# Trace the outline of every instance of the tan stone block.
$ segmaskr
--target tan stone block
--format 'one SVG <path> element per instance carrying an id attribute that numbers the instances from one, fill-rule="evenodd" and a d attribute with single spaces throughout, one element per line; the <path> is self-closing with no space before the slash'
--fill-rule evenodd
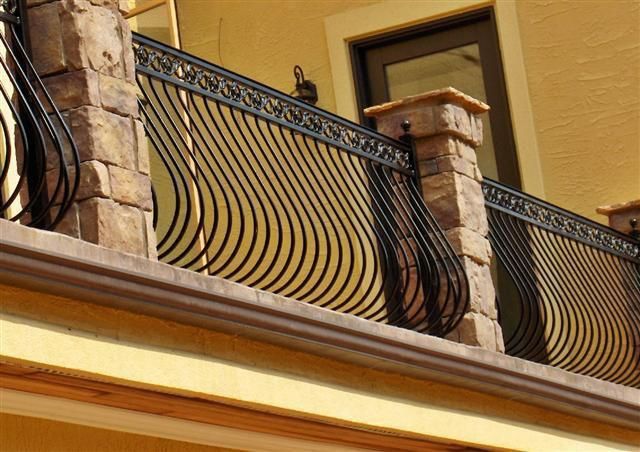
<path id="1" fill-rule="evenodd" d="M 153 226 L 153 212 L 144 212 L 144 216 L 145 222 L 146 233 L 147 255 L 149 259 L 156 260 L 158 259 L 157 244 L 157 236 Z"/>
<path id="2" fill-rule="evenodd" d="M 118 0 L 118 9 L 123 16 L 127 15 L 130 11 L 131 9 L 129 4 L 129 0 Z"/>
<path id="3" fill-rule="evenodd" d="M 470 115 L 471 123 L 471 129 L 472 141 L 478 145 L 476 146 L 481 146 L 483 142 L 483 124 L 482 120 L 478 115 Z"/>
<path id="4" fill-rule="evenodd" d="M 53 204 L 60 204 L 65 196 L 64 171 L 60 171 L 60 167 L 57 167 L 46 172 L 45 176 L 46 186 L 44 190 L 49 199 L 51 199 Z M 69 179 L 66 196 L 69 196 L 72 187 L 71 183 L 76 175 L 73 167 L 67 167 L 67 172 Z"/>
<path id="5" fill-rule="evenodd" d="M 96 161 L 88 161 L 80 164 L 79 183 L 75 198 L 78 201 L 93 197 L 109 197 L 111 192 L 110 187 L 109 174 L 106 166 L 100 162 Z M 59 169 L 54 169 L 47 172 L 47 187 L 49 196 L 53 197 L 55 192 L 56 187 L 60 180 L 60 187 L 54 201 L 57 204 L 62 202 L 64 194 L 61 176 Z M 75 178 L 75 167 L 67 167 L 70 186 Z"/>
<path id="6" fill-rule="evenodd" d="M 398 262 L 401 268 L 405 268 L 412 267 L 416 265 L 416 254 L 420 252 L 415 241 L 413 238 L 402 238 L 399 242 L 397 253 Z"/>
<path id="7" fill-rule="evenodd" d="M 27 7 L 31 8 L 31 7 L 53 2 L 55 0 L 27 0 L 26 3 Z"/>
<path id="8" fill-rule="evenodd" d="M 66 67 L 64 56 L 62 34 L 62 27 L 59 15 L 59 5 L 57 4 L 47 4 L 29 9 L 28 13 L 30 38 L 32 53 L 32 58 L 36 71 L 41 75 L 45 75 L 63 71 Z M 28 5 L 33 6 L 42 4 L 31 1 Z"/>
<path id="9" fill-rule="evenodd" d="M 98 160 L 104 163 L 113 164 L 123 168 L 136 169 L 136 151 L 134 135 L 130 119 L 103 110 L 95 107 L 82 107 L 68 112 L 68 121 L 79 152 L 81 161 Z"/>
<path id="10" fill-rule="evenodd" d="M 84 16 L 82 23 L 82 29 L 85 39 L 85 49 L 89 63 L 92 68 L 100 73 L 116 77 L 124 77 L 124 69 L 122 61 L 123 53 L 123 48 L 118 20 L 116 14 L 119 16 L 119 12 L 104 8 L 98 8 L 94 7 L 89 9 L 89 13 Z"/>
<path id="11" fill-rule="evenodd" d="M 500 353 L 504 353 L 505 351 L 505 347 L 502 329 L 500 325 L 497 320 L 493 320 L 494 329 L 495 333 L 496 341 L 496 351 Z"/>
<path id="12" fill-rule="evenodd" d="M 446 236 L 458 256 L 466 256 L 480 264 L 489 265 L 491 261 L 492 253 L 491 247 L 489 241 L 483 236 L 472 230 L 462 227 L 457 227 L 446 230 Z"/>
<path id="13" fill-rule="evenodd" d="M 421 278 L 416 268 L 411 267 L 402 271 L 402 282 L 404 315 L 410 327 L 416 327 L 426 320 L 429 313 L 425 310 L 424 296 L 424 292 Z"/>
<path id="14" fill-rule="evenodd" d="M 72 68 L 77 69 L 89 67 L 101 73 L 116 77 L 124 77 L 124 69 L 122 59 L 124 50 L 118 20 L 121 16 L 117 9 L 96 6 L 84 0 L 65 0 L 62 16 L 62 22 L 65 32 L 63 39 L 67 64 Z"/>
<path id="15" fill-rule="evenodd" d="M 493 320 L 497 319 L 496 293 L 489 266 L 480 264 L 466 257 L 462 257 L 462 261 L 469 284 L 469 300 L 468 311 L 482 314 Z"/>
<path id="16" fill-rule="evenodd" d="M 81 21 L 82 15 L 86 13 L 90 7 L 89 3 L 81 0 L 65 0 L 62 4 L 62 8 L 60 14 L 60 19 L 64 32 L 62 36 L 65 58 L 65 62 L 68 68 L 72 70 L 78 70 L 90 67 L 87 54 L 85 48 L 86 42 Z"/>
<path id="17" fill-rule="evenodd" d="M 80 226 L 79 221 L 78 208 L 77 204 L 73 203 L 69 208 L 55 228 L 56 232 L 70 236 L 76 238 L 80 238 Z M 59 207 L 54 207 L 52 210 L 52 220 L 55 218 L 59 211 Z"/>
<path id="18" fill-rule="evenodd" d="M 93 197 L 102 197 L 106 198 L 110 196 L 111 192 L 108 168 L 102 163 L 98 161 L 87 161 L 80 164 L 80 181 L 76 199 L 78 200 L 82 200 Z"/>
<path id="19" fill-rule="evenodd" d="M 121 31 L 123 47 L 124 51 L 123 55 L 124 75 L 125 80 L 134 84 L 136 83 L 135 68 L 135 62 L 132 43 L 132 33 L 128 21 L 119 15 L 118 20 Z M 125 0 L 120 0 L 124 2 Z"/>
<path id="20" fill-rule="evenodd" d="M 153 206 L 151 191 L 151 184 L 149 176 L 144 175 L 134 171 L 121 168 L 114 166 L 110 166 L 109 171 L 111 187 L 111 195 L 113 199 L 123 204 L 139 207 L 150 212 Z"/>
<path id="21" fill-rule="evenodd" d="M 457 155 L 462 158 L 474 164 L 477 164 L 477 154 L 475 149 L 470 145 L 460 140 L 455 140 L 456 142 Z"/>
<path id="22" fill-rule="evenodd" d="M 631 222 L 632 218 L 637 220 L 636 230 L 640 230 L 640 208 L 636 208 L 611 215 L 609 218 L 609 226 L 614 229 L 626 234 L 630 234 L 632 230 Z"/>
<path id="23" fill-rule="evenodd" d="M 454 136 L 446 134 L 440 134 L 419 139 L 415 141 L 416 151 L 417 157 L 419 161 L 433 159 L 448 156 L 461 158 L 473 164 L 477 164 L 477 158 L 475 149 L 467 143 Z"/>
<path id="24" fill-rule="evenodd" d="M 119 5 L 119 1 L 117 0 L 88 0 L 90 3 L 96 6 L 101 6 L 111 8 L 115 8 L 117 9 Z"/>
<path id="25" fill-rule="evenodd" d="M 462 320 L 456 329 L 456 333 L 449 337 L 455 337 L 457 335 L 459 342 L 469 345 L 481 347 L 488 350 L 494 351 L 498 350 L 496 339 L 496 332 L 494 326 L 493 321 L 485 316 L 477 313 L 470 312 L 464 315 Z"/>
<path id="26" fill-rule="evenodd" d="M 401 124 L 407 119 L 411 124 L 410 133 L 417 139 L 427 136 L 434 135 L 436 132 L 433 116 L 433 112 L 431 108 L 427 107 L 420 109 L 412 109 L 404 111 L 400 111 L 394 114 L 380 118 L 376 118 L 376 127 L 379 132 L 393 138 L 398 138 L 404 134 Z"/>
<path id="27" fill-rule="evenodd" d="M 99 74 L 99 81 L 101 105 L 105 110 L 125 116 L 129 116 L 138 117 L 137 89 L 134 85 L 122 79 Z"/>
<path id="28" fill-rule="evenodd" d="M 480 140 L 478 140 L 478 133 L 476 121 L 471 119 L 473 115 L 469 113 L 463 108 L 456 105 L 449 104 L 440 105 L 433 108 L 433 120 L 435 125 L 436 133 L 453 135 L 471 143 L 476 147 L 481 146 L 481 128 L 480 131 Z"/>
<path id="29" fill-rule="evenodd" d="M 82 239 L 107 248 L 142 256 L 146 256 L 147 252 L 146 236 L 143 212 L 134 207 L 121 205 L 109 199 L 97 198 L 91 198 L 79 203 L 79 211 Z"/>
<path id="30" fill-rule="evenodd" d="M 477 181 L 455 172 L 446 172 L 438 174 L 423 176 L 421 182 L 423 197 L 429 208 L 438 222 L 445 230 L 457 227 L 466 227 L 482 235 L 486 235 L 488 231 L 488 224 L 481 185 Z"/>
<path id="31" fill-rule="evenodd" d="M 478 173 L 476 170 L 476 165 L 469 161 L 458 156 L 446 156 L 435 159 L 438 171 L 439 172 L 454 171 L 464 175 L 470 178 L 475 179 Z"/>
<path id="32" fill-rule="evenodd" d="M 81 70 L 45 78 L 43 81 L 45 86 L 56 106 L 60 110 L 67 110 L 84 106 L 100 106 L 100 94 L 98 86 L 98 77 L 94 70 Z"/>
<path id="33" fill-rule="evenodd" d="M 449 155 L 456 155 L 458 151 L 456 138 L 445 134 L 444 134 L 415 139 L 416 154 L 418 161 L 433 159 L 437 157 Z"/>
<path id="34" fill-rule="evenodd" d="M 138 172 L 146 175 L 150 175 L 150 161 L 148 139 L 146 135 L 143 123 L 139 120 L 133 120 L 136 138 L 137 147 L 138 167 Z"/>
<path id="35" fill-rule="evenodd" d="M 418 166 L 420 175 L 423 176 L 438 174 L 439 172 L 438 165 L 436 159 L 427 160 L 419 161 Z"/>

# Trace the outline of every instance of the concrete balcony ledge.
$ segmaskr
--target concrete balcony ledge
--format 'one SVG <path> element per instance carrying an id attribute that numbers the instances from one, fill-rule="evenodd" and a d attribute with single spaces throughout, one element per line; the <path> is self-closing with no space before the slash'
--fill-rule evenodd
<path id="1" fill-rule="evenodd" d="M 36 230 L 0 220 L 0 284 L 11 286 L 120 309 L 195 326 L 234 334 L 329 358 L 416 378 L 442 382 L 612 425 L 639 430 L 640 391 L 496 353 L 338 313 L 237 284 L 217 277 L 206 276 L 147 259 L 110 250 L 58 234 Z"/>

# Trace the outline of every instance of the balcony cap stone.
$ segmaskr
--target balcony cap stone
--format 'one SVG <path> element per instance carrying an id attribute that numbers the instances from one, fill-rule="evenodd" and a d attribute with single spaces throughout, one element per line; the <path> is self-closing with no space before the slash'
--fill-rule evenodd
<path id="1" fill-rule="evenodd" d="M 377 117 L 387 112 L 392 109 L 399 109 L 403 107 L 414 106 L 413 104 L 420 103 L 427 105 L 453 104 L 461 107 L 471 113 L 478 114 L 488 111 L 490 108 L 487 104 L 461 92 L 453 87 L 446 87 L 417 95 L 405 97 L 399 100 L 388 102 L 365 109 L 364 112 L 367 117 Z"/>

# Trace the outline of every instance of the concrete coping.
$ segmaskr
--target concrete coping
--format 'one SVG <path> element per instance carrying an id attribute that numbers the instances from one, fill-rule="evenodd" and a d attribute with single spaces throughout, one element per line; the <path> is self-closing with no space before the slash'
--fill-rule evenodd
<path id="1" fill-rule="evenodd" d="M 419 103 L 426 105 L 432 105 L 453 104 L 461 107 L 471 113 L 478 114 L 488 111 L 491 108 L 487 104 L 461 92 L 453 87 L 448 87 L 430 91 L 418 95 L 408 96 L 398 100 L 385 103 L 367 108 L 363 111 L 367 117 L 377 117 L 393 109 L 398 109 Z"/>
<path id="2" fill-rule="evenodd" d="M 418 378 L 445 382 L 612 424 L 640 429 L 637 414 L 640 410 L 640 390 L 607 382 L 486 350 L 336 312 L 245 286 L 214 276 L 208 276 L 136 256 L 104 248 L 60 234 L 30 228 L 0 219 L 0 279 L 3 283 L 100 304 L 188 324 L 233 333 L 315 354 Z"/>
<path id="3" fill-rule="evenodd" d="M 640 199 L 636 199 L 625 202 L 602 206 L 596 208 L 596 212 L 609 217 L 610 216 L 626 212 L 632 210 L 636 209 L 640 209 Z"/>

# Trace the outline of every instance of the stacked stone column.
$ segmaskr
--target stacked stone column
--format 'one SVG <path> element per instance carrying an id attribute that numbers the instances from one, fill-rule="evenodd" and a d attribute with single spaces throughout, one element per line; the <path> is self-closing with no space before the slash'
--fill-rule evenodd
<path id="1" fill-rule="evenodd" d="M 139 116 L 131 33 L 128 24 L 122 15 L 127 2 L 122 0 L 29 0 L 28 22 L 33 61 L 55 103 L 69 126 L 80 155 L 80 184 L 75 203 L 58 227 L 58 231 L 105 247 L 156 259 L 155 234 L 152 227 L 152 202 L 147 143 Z"/>
<path id="2" fill-rule="evenodd" d="M 470 288 L 470 303 L 461 323 L 447 338 L 451 340 L 504 353 L 502 331 L 497 321 L 497 310 L 495 302 L 495 291 L 490 272 L 491 248 L 487 239 L 488 225 L 481 184 L 482 177 L 477 165 L 476 150 L 482 143 L 482 124 L 478 115 L 488 110 L 488 106 L 452 88 L 447 88 L 365 109 L 365 115 L 376 118 L 378 131 L 395 139 L 404 133 L 400 125 L 407 119 L 411 125 L 410 131 L 414 138 L 418 168 L 423 197 L 462 262 L 468 277 Z"/>

